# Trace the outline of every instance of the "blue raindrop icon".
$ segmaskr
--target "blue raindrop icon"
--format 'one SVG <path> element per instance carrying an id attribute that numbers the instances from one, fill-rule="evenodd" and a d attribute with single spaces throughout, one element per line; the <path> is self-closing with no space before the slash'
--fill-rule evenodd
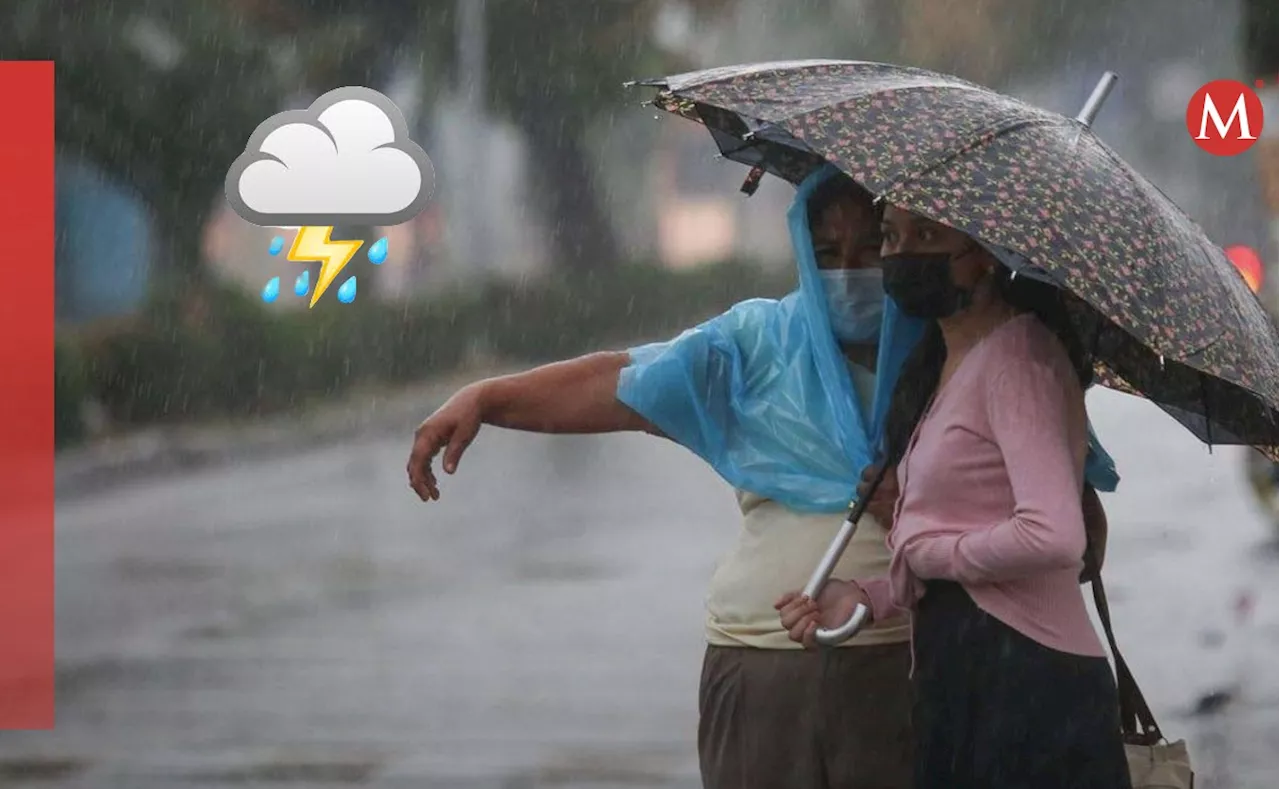
<path id="1" fill-rule="evenodd" d="M 355 276 L 352 276 L 338 289 L 337 296 L 340 302 L 345 304 L 349 304 L 353 302 L 356 296 L 357 288 L 357 281 Z"/>
<path id="2" fill-rule="evenodd" d="M 279 295 L 280 287 L 280 277 L 273 277 L 262 290 L 262 297 L 265 302 L 270 303 L 275 301 Z"/>
<path id="3" fill-rule="evenodd" d="M 388 252 L 388 242 L 387 238 L 382 238 L 375 242 L 369 249 L 367 255 L 369 260 L 374 264 L 381 264 L 386 260 Z"/>
<path id="4" fill-rule="evenodd" d="M 269 248 L 269 254 L 273 256 L 278 255 L 283 248 L 284 240 L 281 236 L 277 236 L 272 239 Z"/>
<path id="5" fill-rule="evenodd" d="M 296 296 L 305 296 L 309 289 L 309 270 L 305 270 L 296 278 L 294 286 L 294 292 Z"/>

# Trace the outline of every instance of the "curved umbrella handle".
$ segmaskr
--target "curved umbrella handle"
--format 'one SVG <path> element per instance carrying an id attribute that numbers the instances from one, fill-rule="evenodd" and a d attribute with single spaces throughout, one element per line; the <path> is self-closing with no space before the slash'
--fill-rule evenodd
<path id="1" fill-rule="evenodd" d="M 866 510 L 869 502 L 888 472 L 890 466 L 883 462 L 864 494 L 851 503 L 851 510 L 821 559 L 803 590 L 802 594 L 812 600 L 816 598 L 826 583 L 857 529 L 857 524 Z M 866 605 L 858 603 L 848 621 L 833 629 L 819 628 L 815 634 L 815 641 L 824 646 L 835 646 L 849 639 L 859 632 L 871 613 Z"/>
<path id="2" fill-rule="evenodd" d="M 869 609 L 863 604 L 859 602 L 850 618 L 844 624 L 832 629 L 819 628 L 815 633 L 815 640 L 823 646 L 834 647 L 854 636 L 860 631 L 870 613 Z"/>
<path id="3" fill-rule="evenodd" d="M 852 516 L 845 520 L 803 590 L 803 594 L 811 599 L 816 598 L 829 578 L 836 564 L 856 531 L 856 522 Z M 848 621 L 833 629 L 820 628 L 816 631 L 815 640 L 823 646 L 835 646 L 849 639 L 859 632 L 871 612 L 864 604 L 859 603 Z"/>

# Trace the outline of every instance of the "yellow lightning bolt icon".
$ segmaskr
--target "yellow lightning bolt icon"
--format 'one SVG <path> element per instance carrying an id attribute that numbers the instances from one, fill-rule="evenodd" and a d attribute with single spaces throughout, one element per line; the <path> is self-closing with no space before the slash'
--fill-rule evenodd
<path id="1" fill-rule="evenodd" d="M 313 307 L 321 296 L 337 277 L 362 245 L 363 241 L 330 241 L 331 227 L 304 226 L 299 229 L 287 256 L 288 260 L 298 262 L 320 261 L 322 265 L 309 307 Z"/>

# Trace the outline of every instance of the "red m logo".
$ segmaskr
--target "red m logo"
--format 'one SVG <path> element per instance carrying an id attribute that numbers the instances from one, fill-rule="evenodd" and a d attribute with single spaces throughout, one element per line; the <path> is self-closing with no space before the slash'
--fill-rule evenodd
<path id="1" fill-rule="evenodd" d="M 1187 106 L 1186 119 L 1188 131 L 1195 143 L 1205 151 L 1217 156 L 1232 156 L 1246 151 L 1256 142 L 1264 124 L 1263 105 L 1254 91 L 1242 83 L 1229 80 L 1217 80 L 1200 87 Z M 1223 117 L 1223 109 L 1228 109 L 1227 116 Z"/>

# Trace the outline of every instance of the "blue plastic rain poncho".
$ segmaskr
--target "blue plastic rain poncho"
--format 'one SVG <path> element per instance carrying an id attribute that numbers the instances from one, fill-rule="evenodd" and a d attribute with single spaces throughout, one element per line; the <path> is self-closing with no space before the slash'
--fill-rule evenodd
<path id="1" fill-rule="evenodd" d="M 854 388 L 849 368 L 831 329 L 808 222 L 807 202 L 815 187 L 840 171 L 828 164 L 802 182 L 786 217 L 799 273 L 799 288 L 781 299 L 750 299 L 669 341 L 631 348 L 631 364 L 621 371 L 616 397 L 705 461 L 733 486 L 773 500 L 795 511 L 830 513 L 847 510 L 864 468 L 877 459 L 884 422 L 896 378 L 905 359 L 923 333 L 925 322 L 902 315 L 890 298 L 885 300 L 871 413 L 866 413 Z M 1088 479 L 1098 490 L 1114 490 L 1117 481 L 1113 465 L 1091 433 Z"/>

